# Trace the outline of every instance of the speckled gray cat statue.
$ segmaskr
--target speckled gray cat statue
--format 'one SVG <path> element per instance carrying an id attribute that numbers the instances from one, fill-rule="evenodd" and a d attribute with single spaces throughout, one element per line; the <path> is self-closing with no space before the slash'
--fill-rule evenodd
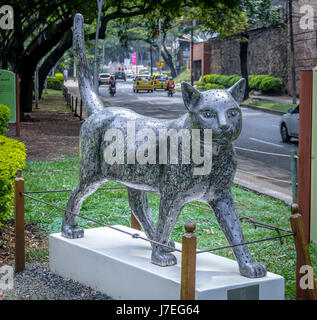
<path id="1" fill-rule="evenodd" d="M 132 210 L 148 238 L 163 244 L 174 245 L 173 241 L 169 239 L 177 218 L 185 205 L 193 201 L 200 201 L 209 204 L 215 213 L 218 222 L 230 245 L 242 243 L 244 239 L 231 192 L 231 186 L 236 168 L 236 162 L 232 142 L 240 135 L 242 124 L 241 111 L 239 105 L 242 99 L 245 85 L 243 78 L 228 90 L 211 90 L 201 93 L 186 83 L 182 83 L 182 91 L 184 102 L 188 112 L 179 118 L 172 120 L 164 120 L 147 117 L 126 109 L 113 107 L 105 108 L 92 88 L 87 61 L 85 55 L 83 21 L 83 16 L 77 13 L 74 19 L 73 43 L 79 71 L 79 88 L 89 116 L 82 126 L 80 136 L 80 176 L 78 185 L 71 194 L 66 209 L 78 215 L 83 200 L 97 190 L 100 185 L 112 179 L 128 186 L 129 202 Z M 154 138 L 158 136 L 160 131 L 173 129 L 178 131 L 182 129 L 193 130 L 212 129 L 212 168 L 208 174 L 199 175 L 195 174 L 196 165 L 192 163 L 179 164 L 143 163 L 116 163 L 110 164 L 105 160 L 107 147 L 113 142 L 106 138 L 106 131 L 121 129 L 123 139 L 128 139 L 124 145 L 124 159 L 131 157 L 132 144 L 127 137 L 129 129 L 127 124 L 133 122 L 135 132 L 144 129 L 154 133 Z M 266 269 L 264 265 L 254 262 L 246 246 L 238 246 L 233 248 L 241 275 L 251 278 L 266 276 Z M 170 266 L 176 264 L 176 259 L 170 250 L 158 245 L 152 245 L 151 262 L 160 266 Z M 65 212 L 62 228 L 62 236 L 69 238 L 79 238 L 84 236 L 84 230 L 78 226 L 76 216 Z M 148 206 L 146 192 L 160 194 L 160 205 L 158 223 L 154 226 Z M 182 147 L 182 142 L 179 142 L 179 151 Z M 160 155 L 158 151 L 156 157 L 157 161 Z M 112 154 L 117 156 L 118 149 Z M 140 140 L 135 147 L 140 147 Z"/>

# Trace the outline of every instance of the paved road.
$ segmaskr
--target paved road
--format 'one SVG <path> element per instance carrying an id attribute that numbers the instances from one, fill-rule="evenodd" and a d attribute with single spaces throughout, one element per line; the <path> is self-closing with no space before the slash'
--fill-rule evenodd
<path id="1" fill-rule="evenodd" d="M 101 86 L 98 93 L 103 97 L 106 104 L 115 106 L 119 106 L 131 109 L 141 114 L 158 118 L 170 119 L 178 117 L 186 112 L 182 97 L 180 92 L 176 92 L 173 97 L 167 97 L 167 93 L 162 90 L 157 90 L 152 93 L 144 92 L 134 93 L 132 89 L 132 80 L 125 82 L 117 81 L 117 93 L 115 97 L 109 97 L 108 86 Z M 236 147 L 258 150 L 258 151 L 289 155 L 293 148 L 297 149 L 297 142 L 283 143 L 281 140 L 279 130 L 279 122 L 280 116 L 246 108 L 242 108 L 243 120 L 243 129 L 241 135 L 235 143 Z M 263 162 L 268 165 L 285 170 L 290 171 L 290 162 L 289 158 L 251 152 L 237 149 L 237 154 L 241 156 Z"/>

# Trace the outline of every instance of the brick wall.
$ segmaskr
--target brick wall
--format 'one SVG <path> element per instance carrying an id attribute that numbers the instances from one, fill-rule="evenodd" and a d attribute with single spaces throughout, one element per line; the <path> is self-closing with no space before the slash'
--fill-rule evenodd
<path id="1" fill-rule="evenodd" d="M 288 69 L 287 36 L 287 29 L 271 28 L 261 28 L 259 29 L 251 30 L 249 33 L 248 64 L 249 74 L 267 74 L 282 78 L 286 84 L 288 81 Z M 215 38 L 210 40 L 211 52 L 211 62 L 210 69 L 211 73 L 230 75 L 231 74 L 241 74 L 240 69 L 240 57 L 239 53 L 240 49 L 240 40 L 238 36 L 230 37 L 231 38 L 221 39 Z"/>
<path id="2" fill-rule="evenodd" d="M 293 21 L 294 43 L 294 51 L 295 63 L 296 77 L 297 95 L 299 92 L 299 84 L 300 70 L 307 69 L 311 69 L 317 66 L 317 0 L 298 0 L 297 2 L 293 2 Z M 312 11 L 314 18 L 312 28 L 304 29 L 311 26 L 307 25 L 308 21 L 305 18 L 305 14 L 308 12 L 301 12 L 301 6 L 303 8 L 304 5 L 309 5 L 314 10 Z M 289 76 L 288 87 L 288 91 L 291 92 L 291 70 L 289 67 L 288 78 Z M 289 36 L 288 39 L 288 52 L 290 55 L 289 44 Z M 289 23 L 288 25 L 288 33 L 289 31 Z"/>

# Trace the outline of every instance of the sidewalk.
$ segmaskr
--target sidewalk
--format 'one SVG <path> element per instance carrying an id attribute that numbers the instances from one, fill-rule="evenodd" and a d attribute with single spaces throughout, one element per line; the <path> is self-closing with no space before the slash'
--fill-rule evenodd
<path id="1" fill-rule="evenodd" d="M 241 156 L 237 156 L 238 166 L 234 181 L 234 183 L 244 188 L 266 195 L 282 201 L 288 205 L 292 204 L 292 197 L 291 176 L 290 172 L 267 165 L 262 162 Z M 78 87 L 78 83 L 70 78 L 65 84 L 71 94 L 80 98 Z M 265 177 L 272 177 L 273 179 L 263 178 Z M 279 97 L 271 97 L 275 99 Z"/>
<path id="2" fill-rule="evenodd" d="M 292 97 L 287 95 L 277 96 L 273 96 L 258 94 L 252 94 L 254 95 L 250 95 L 250 98 L 258 100 L 264 100 L 271 101 L 279 103 L 288 104 L 293 104 L 293 102 Z M 297 97 L 297 103 L 299 103 L 299 99 Z"/>

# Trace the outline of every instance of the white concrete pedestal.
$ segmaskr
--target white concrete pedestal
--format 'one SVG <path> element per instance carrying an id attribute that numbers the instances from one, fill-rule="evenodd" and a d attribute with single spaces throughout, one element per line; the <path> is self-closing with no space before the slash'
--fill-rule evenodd
<path id="1" fill-rule="evenodd" d="M 181 261 L 181 253 L 174 252 L 178 261 L 177 265 L 169 267 L 161 267 L 154 265 L 150 262 L 151 254 L 151 248 L 150 243 L 139 239 L 134 239 L 128 235 L 105 227 L 85 230 L 85 237 L 80 239 L 65 239 L 60 233 L 50 235 L 49 244 L 50 270 L 63 277 L 70 278 L 110 296 L 115 299 L 148 300 L 162 300 L 179 299 L 180 295 Z M 273 300 L 284 299 L 284 278 L 276 274 L 268 273 L 266 277 L 257 279 L 249 279 L 239 274 L 237 263 L 233 260 L 209 253 L 197 254 L 196 293 L 196 300 L 265 299 Z M 124 226 L 115 226 L 127 231 L 144 235 L 143 233 Z M 177 248 L 181 248 L 180 244 L 176 243 Z"/>

